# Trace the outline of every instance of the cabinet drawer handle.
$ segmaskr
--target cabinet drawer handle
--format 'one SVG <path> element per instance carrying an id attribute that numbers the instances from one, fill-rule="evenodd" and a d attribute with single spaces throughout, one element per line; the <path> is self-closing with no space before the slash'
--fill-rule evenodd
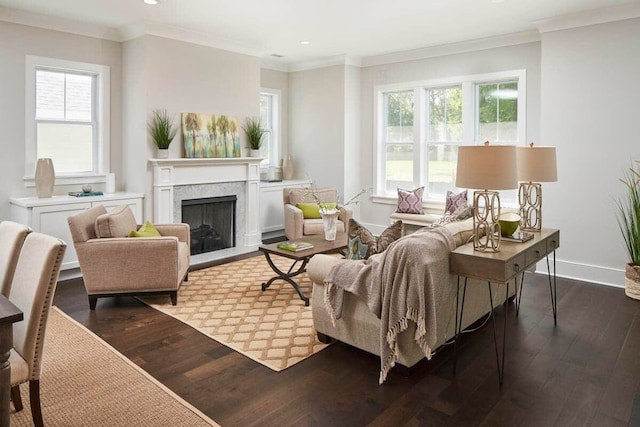
<path id="1" fill-rule="evenodd" d="M 537 258 L 540 258 L 540 252 L 541 251 L 537 250 L 535 252 Z"/>
<path id="2" fill-rule="evenodd" d="M 556 248 L 557 244 L 556 240 L 552 240 L 552 247 L 555 248 Z"/>
<path id="3" fill-rule="evenodd" d="M 514 266 L 513 267 L 515 272 L 519 272 L 519 264 L 514 264 Z"/>

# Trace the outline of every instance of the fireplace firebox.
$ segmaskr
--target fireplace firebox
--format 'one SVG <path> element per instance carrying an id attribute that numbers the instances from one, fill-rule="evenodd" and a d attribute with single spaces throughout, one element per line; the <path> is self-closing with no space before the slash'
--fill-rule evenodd
<path id="1" fill-rule="evenodd" d="M 189 224 L 191 229 L 191 255 L 199 254 L 229 248 L 236 246 L 235 238 L 236 232 L 235 222 L 237 197 L 233 195 L 225 196 L 182 200 L 182 222 Z"/>

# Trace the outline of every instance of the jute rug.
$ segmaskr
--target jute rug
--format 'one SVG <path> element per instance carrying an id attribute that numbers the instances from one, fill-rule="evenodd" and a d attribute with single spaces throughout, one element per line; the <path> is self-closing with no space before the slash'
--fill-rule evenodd
<path id="1" fill-rule="evenodd" d="M 219 342 L 276 371 L 285 369 L 324 349 L 327 345 L 320 343 L 317 339 L 313 325 L 311 307 L 306 307 L 291 285 L 278 279 L 265 291 L 261 291 L 261 284 L 275 275 L 262 255 L 189 273 L 189 281 L 183 283 L 178 293 L 178 305 L 173 307 L 166 296 L 139 298 L 144 302 L 157 309 L 182 321 Z M 310 279 L 304 273 L 295 278 L 306 296 L 310 296 L 312 287 Z M 292 260 L 275 256 L 274 262 L 285 272 L 291 264 Z"/>
<path id="2" fill-rule="evenodd" d="M 148 426 L 208 426 L 217 424 L 168 389 L 92 333 L 53 306 L 49 319 L 45 340 L 43 363 L 40 383 L 41 400 L 44 422 L 48 426 L 117 426 L 128 427 L 133 425 Z M 29 403 L 28 384 L 20 385 L 24 409 L 16 414 L 11 404 L 10 426 L 33 426 Z"/>

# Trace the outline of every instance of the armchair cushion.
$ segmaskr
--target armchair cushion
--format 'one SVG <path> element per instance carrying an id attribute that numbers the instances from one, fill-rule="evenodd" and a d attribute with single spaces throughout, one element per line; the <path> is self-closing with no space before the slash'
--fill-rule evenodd
<path id="1" fill-rule="evenodd" d="M 302 210 L 304 219 L 319 219 L 322 217 L 320 213 L 320 206 L 316 203 L 299 203 L 295 206 Z M 328 203 L 323 203 L 323 207 L 328 210 L 334 209 L 337 207 L 337 203 L 327 202 Z"/>
<path id="2" fill-rule="evenodd" d="M 104 238 L 127 237 L 131 231 L 137 229 L 137 224 L 132 211 L 127 205 L 121 205 L 111 211 L 98 216 L 95 222 L 95 233 L 98 238 Z"/>
<path id="3" fill-rule="evenodd" d="M 300 203 L 315 203 L 317 201 L 308 189 L 300 188 L 290 188 L 288 194 L 289 204 L 296 205 Z M 337 190 L 328 188 L 319 188 L 314 191 L 319 201 L 323 203 L 333 203 L 337 202 Z"/>
<path id="4" fill-rule="evenodd" d="M 160 237 L 161 235 L 159 231 L 147 220 L 138 230 L 133 230 L 129 233 L 129 237 Z"/>

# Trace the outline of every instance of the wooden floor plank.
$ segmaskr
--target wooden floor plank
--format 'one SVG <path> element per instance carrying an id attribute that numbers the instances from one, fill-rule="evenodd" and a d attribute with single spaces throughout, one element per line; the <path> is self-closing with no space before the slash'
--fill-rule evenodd
<path id="1" fill-rule="evenodd" d="M 443 348 L 431 361 L 419 363 L 408 378 L 392 370 L 385 385 L 377 385 L 380 366 L 379 358 L 339 342 L 279 374 L 209 338 L 180 322 L 128 297 L 99 299 L 97 310 L 89 311 L 82 280 L 63 281 L 58 287 L 54 303 L 182 397 L 222 425 L 257 426 L 307 425 L 312 426 L 399 426 L 455 426 L 640 425 L 640 302 L 625 297 L 624 290 L 558 278 L 558 325 L 554 326 L 546 276 L 527 273 L 520 314 L 516 319 L 512 303 L 507 320 L 507 354 L 503 387 L 498 384 L 491 323 L 463 337 L 459 346 L 457 375 L 452 374 L 452 347 Z M 503 309 L 496 311 L 498 332 L 504 319 Z"/>

